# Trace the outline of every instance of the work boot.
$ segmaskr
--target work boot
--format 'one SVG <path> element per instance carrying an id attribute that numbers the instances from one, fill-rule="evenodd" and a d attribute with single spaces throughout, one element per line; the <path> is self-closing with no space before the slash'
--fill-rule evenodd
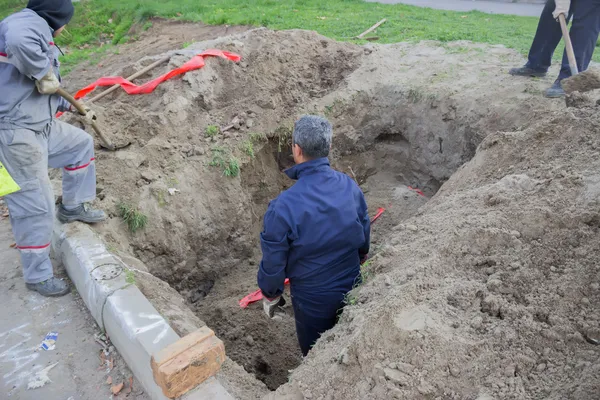
<path id="1" fill-rule="evenodd" d="M 558 79 L 552 86 L 545 91 L 544 95 L 548 98 L 558 98 L 563 97 L 565 96 L 565 92 L 562 87 L 561 83 Z"/>
<path id="2" fill-rule="evenodd" d="M 75 209 L 71 210 L 66 210 L 62 204 L 58 207 L 57 216 L 60 222 L 64 223 L 68 223 L 76 221 L 79 221 L 87 223 L 95 223 L 104 221 L 106 218 L 106 214 L 102 210 L 92 209 L 89 203 L 84 203 Z"/>
<path id="3" fill-rule="evenodd" d="M 524 67 L 514 68 L 510 69 L 509 74 L 514 76 L 537 77 L 541 78 L 546 76 L 547 72 L 543 70 L 535 69 L 531 68 L 527 66 L 522 66 Z"/>
<path id="4" fill-rule="evenodd" d="M 48 297 L 58 297 L 66 295 L 70 292 L 70 287 L 63 281 L 54 277 L 42 282 L 33 284 L 31 283 L 26 283 L 26 286 L 29 290 L 36 291 L 43 296 Z"/>

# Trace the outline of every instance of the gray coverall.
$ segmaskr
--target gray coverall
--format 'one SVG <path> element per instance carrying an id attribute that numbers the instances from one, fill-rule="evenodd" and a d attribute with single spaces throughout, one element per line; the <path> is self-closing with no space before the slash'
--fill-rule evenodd
<path id="1" fill-rule="evenodd" d="M 43 77 L 52 66 L 59 79 L 58 50 L 53 42 L 53 31 L 46 22 L 33 11 L 26 9 L 10 16 L 0 22 L 0 55 L 8 58 L 8 63 L 0 63 L 0 160 L 22 190 L 5 197 L 9 210 L 12 228 L 21 256 L 24 278 L 27 283 L 38 283 L 53 277 L 53 271 L 49 256 L 51 236 L 53 227 L 55 198 L 48 175 L 48 168 L 63 168 L 63 204 L 72 206 L 95 200 L 96 184 L 93 138 L 84 131 L 54 118 L 57 111 L 65 111 L 68 107 L 66 101 L 57 95 L 43 95 L 38 92 L 34 81 Z"/>

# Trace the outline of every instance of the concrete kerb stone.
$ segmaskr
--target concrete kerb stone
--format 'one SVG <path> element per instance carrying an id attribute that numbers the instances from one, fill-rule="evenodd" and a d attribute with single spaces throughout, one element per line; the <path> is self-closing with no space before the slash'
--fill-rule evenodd
<path id="1" fill-rule="evenodd" d="M 79 223 L 63 225 L 56 221 L 52 241 L 52 250 L 57 259 L 61 260 L 84 302 L 100 327 L 106 331 L 113 343 L 144 388 L 153 400 L 162 400 L 167 399 L 155 381 L 151 365 L 151 357 L 166 347 L 179 341 L 180 337 L 134 284 L 128 283 L 126 272 L 128 268 L 120 259 L 109 252 L 103 242 L 88 226 Z M 216 379 L 209 379 L 194 390 L 185 395 L 182 399 L 205 398 L 231 400 L 232 398 Z"/>

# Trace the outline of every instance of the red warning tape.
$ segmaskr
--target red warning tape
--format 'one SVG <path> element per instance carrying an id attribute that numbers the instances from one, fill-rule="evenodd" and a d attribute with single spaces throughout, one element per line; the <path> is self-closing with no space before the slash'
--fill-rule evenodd
<path id="1" fill-rule="evenodd" d="M 251 304 L 259 301 L 263 299 L 263 297 L 261 289 L 259 289 L 242 298 L 239 302 L 240 307 L 247 308 Z M 371 223 L 373 223 L 380 218 L 383 213 L 385 212 L 385 208 L 380 207 L 377 212 L 375 216 L 371 218 Z M 285 278 L 284 285 L 289 284 L 289 278 Z"/>
<path id="2" fill-rule="evenodd" d="M 426 196 L 420 189 L 411 187 L 412 186 L 408 186 L 408 189 L 413 191 L 423 197 L 427 197 Z"/>
<path id="3" fill-rule="evenodd" d="M 81 99 L 98 87 L 112 86 L 118 84 L 124 91 L 130 95 L 144 94 L 148 94 L 154 91 L 161 83 L 187 72 L 203 68 L 205 65 L 204 57 L 220 57 L 237 63 L 241 60 L 241 56 L 237 54 L 225 51 L 214 49 L 209 49 L 195 56 L 180 67 L 170 71 L 163 75 L 140 86 L 136 85 L 122 77 L 103 77 L 91 84 L 80 90 L 74 95 L 75 99 Z M 64 113 L 57 113 L 57 118 Z"/>

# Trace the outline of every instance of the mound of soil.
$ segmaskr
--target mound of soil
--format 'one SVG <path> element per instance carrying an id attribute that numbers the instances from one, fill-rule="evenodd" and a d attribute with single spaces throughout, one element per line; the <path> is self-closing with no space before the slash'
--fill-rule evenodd
<path id="1" fill-rule="evenodd" d="M 139 257 L 150 273 L 171 285 L 187 300 L 187 306 L 225 341 L 228 356 L 277 392 L 323 399 L 456 398 L 564 398 L 576 390 L 585 398 L 598 388 L 592 377 L 597 349 L 589 346 L 596 334 L 590 304 L 596 299 L 598 272 L 593 263 L 599 216 L 594 211 L 595 119 L 589 110 L 561 111 L 548 120 L 548 114 L 564 108 L 564 103 L 541 98 L 541 91 L 550 81 L 528 81 L 508 76 L 504 70 L 521 63 L 521 56 L 500 46 L 477 45 L 464 42 L 356 46 L 341 44 L 308 31 L 273 31 L 262 29 L 192 44 L 152 73 L 154 77 L 186 62 L 195 52 L 212 47 L 242 54 L 240 64 L 208 58 L 206 67 L 163 84 L 152 95 L 127 96 L 117 91 L 95 105 L 101 120 L 117 138 L 133 140 L 133 146 L 115 153 L 98 151 L 99 204 L 112 215 L 107 223 L 97 227 L 105 239 L 120 252 Z M 373 229 L 373 259 L 365 273 L 368 282 L 354 293 L 341 323 L 321 340 L 302 362 L 289 308 L 279 321 L 268 321 L 258 304 L 241 310 L 239 299 L 256 289 L 256 270 L 260 259 L 258 237 L 268 201 L 293 183 L 281 171 L 291 165 L 289 142 L 293 122 L 300 114 L 315 113 L 327 116 L 334 126 L 332 166 L 358 180 L 373 215 L 379 207 L 387 208 Z M 129 75 L 163 55 L 151 49 L 142 35 L 139 55 L 146 57 L 132 66 L 111 55 L 111 74 Z M 148 216 L 148 227 L 132 235 L 119 216 L 117 205 L 124 202 Z M 230 385 L 240 398 L 260 398 L 260 387 L 240 376 L 234 362 L 226 370 L 238 372 Z M 199 322 L 186 315 L 180 302 L 169 312 L 181 332 Z M 98 76 L 79 69 L 76 84 L 81 87 Z M 168 289 L 153 297 L 156 302 L 168 302 Z M 235 390 L 235 381 L 248 390 Z"/>

